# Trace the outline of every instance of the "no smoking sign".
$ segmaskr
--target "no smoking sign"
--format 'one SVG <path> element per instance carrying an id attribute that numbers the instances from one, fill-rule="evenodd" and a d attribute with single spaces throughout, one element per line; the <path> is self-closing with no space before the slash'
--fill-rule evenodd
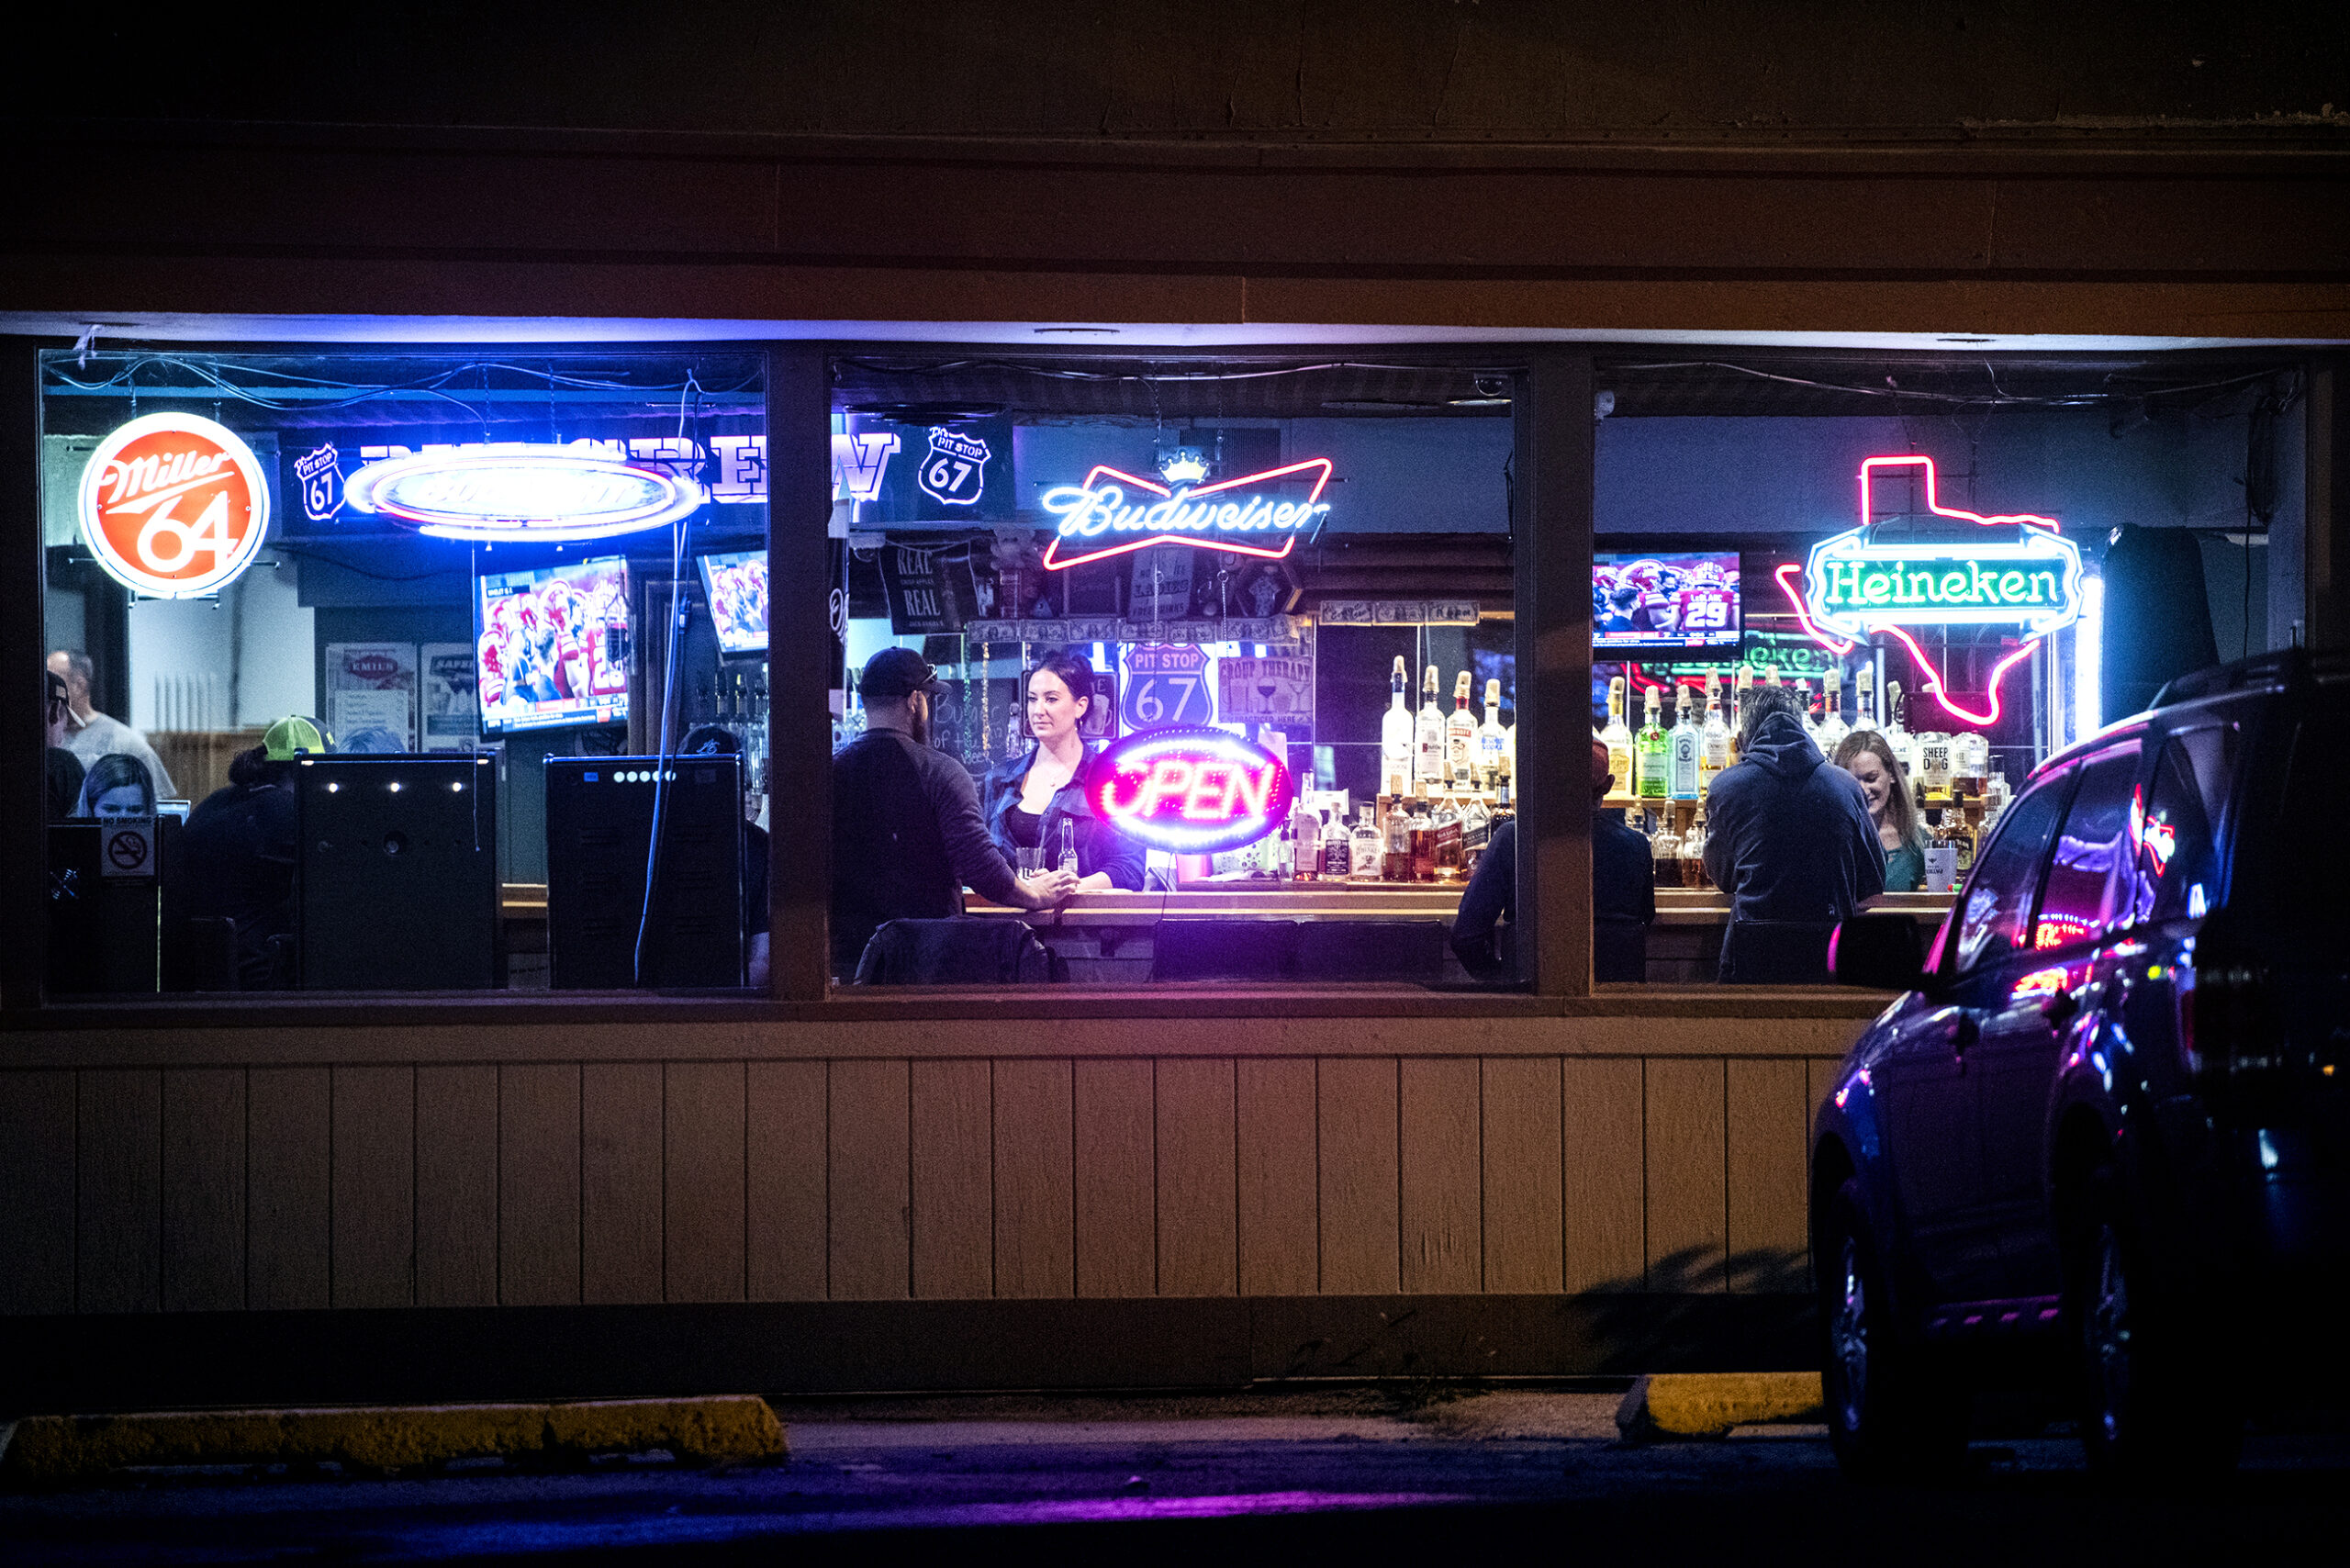
<path id="1" fill-rule="evenodd" d="M 110 819 L 100 823 L 103 844 L 102 873 L 108 878 L 146 878 L 155 875 L 155 823 L 152 818 Z"/>

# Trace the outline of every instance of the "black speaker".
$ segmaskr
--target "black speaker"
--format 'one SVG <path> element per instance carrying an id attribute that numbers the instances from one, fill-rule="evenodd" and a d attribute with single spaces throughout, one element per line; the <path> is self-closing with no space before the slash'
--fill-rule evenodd
<path id="1" fill-rule="evenodd" d="M 550 980 L 555 989 L 731 988 L 745 984 L 742 790 L 738 756 L 722 755 L 684 757 L 549 757 L 545 763 Z M 662 791 L 662 846 L 649 920 L 644 904 L 658 767 L 669 774 Z M 636 953 L 641 923 L 643 930 L 643 969 L 640 980 Z"/>
<path id="2" fill-rule="evenodd" d="M 496 760 L 486 754 L 306 757 L 294 771 L 297 808 L 296 895 L 298 985 L 305 990 L 480 990 L 504 983 L 503 930 L 497 842 Z"/>

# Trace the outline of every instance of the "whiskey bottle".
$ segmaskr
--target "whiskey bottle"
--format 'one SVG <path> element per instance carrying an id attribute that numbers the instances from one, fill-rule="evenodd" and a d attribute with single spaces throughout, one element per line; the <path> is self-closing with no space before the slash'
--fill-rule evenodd
<path id="1" fill-rule="evenodd" d="M 1352 860 L 1351 840 L 1344 823 L 1331 812 L 1323 815 L 1320 843 L 1322 879 L 1336 881 L 1345 880 L 1350 875 Z"/>
<path id="2" fill-rule="evenodd" d="M 1360 810 L 1358 821 L 1351 832 L 1349 847 L 1350 858 L 1349 879 L 1359 883 L 1381 880 L 1384 846 L 1382 837 L 1374 823 L 1372 807 L 1365 804 Z"/>

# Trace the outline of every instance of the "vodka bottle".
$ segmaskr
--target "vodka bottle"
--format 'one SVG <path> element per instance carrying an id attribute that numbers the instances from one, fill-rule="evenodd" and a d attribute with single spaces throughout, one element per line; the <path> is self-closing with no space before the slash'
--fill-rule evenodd
<path id="1" fill-rule="evenodd" d="M 1413 767 L 1414 721 L 1407 704 L 1408 678 L 1404 656 L 1396 655 L 1391 678 L 1391 706 L 1382 717 L 1381 735 L 1382 752 L 1382 793 L 1399 797 L 1407 793 Z"/>
<path id="2" fill-rule="evenodd" d="M 1842 716 L 1841 673 L 1841 666 L 1831 665 L 1825 678 L 1825 709 L 1817 737 L 1823 752 L 1832 757 L 1834 751 L 1850 731 Z"/>
<path id="3" fill-rule="evenodd" d="M 1694 694 L 1675 686 L 1677 718 L 1670 733 L 1669 797 L 1676 801 L 1695 801 L 1701 797 L 1700 774 L 1705 738 L 1694 716 Z"/>
<path id="4" fill-rule="evenodd" d="M 1636 793 L 1644 800 L 1662 800 L 1669 796 L 1669 747 L 1666 734 L 1657 719 L 1657 688 L 1650 687 L 1644 694 L 1644 722 L 1636 739 Z"/>
<path id="5" fill-rule="evenodd" d="M 1632 734 L 1624 722 L 1626 680 L 1619 676 L 1611 679 L 1608 697 L 1609 722 L 1600 736 L 1607 750 L 1610 773 L 1608 793 L 1628 795 L 1634 790 Z"/>
<path id="6" fill-rule="evenodd" d="M 1416 719 L 1416 748 L 1415 780 L 1433 786 L 1441 784 L 1445 777 L 1445 738 L 1444 717 L 1438 707 L 1437 666 L 1428 665 L 1424 678 L 1421 707 Z"/>
<path id="7" fill-rule="evenodd" d="M 1472 682 L 1472 674 L 1465 670 L 1458 672 L 1454 691 L 1454 709 L 1446 721 L 1446 777 L 1450 787 L 1457 790 L 1473 788 L 1476 726 L 1469 709 Z"/>
<path id="8" fill-rule="evenodd" d="M 1349 840 L 1350 879 L 1356 881 L 1378 881 L 1382 877 L 1384 840 L 1373 820 L 1373 808 L 1367 804 L 1360 807 L 1357 823 L 1351 832 Z"/>
<path id="9" fill-rule="evenodd" d="M 1507 747 L 1507 736 L 1499 722 L 1500 685 L 1498 678 L 1489 678 L 1485 684 L 1483 719 L 1476 733 L 1476 762 L 1477 782 L 1481 789 L 1489 788 L 1499 769 Z"/>
<path id="10" fill-rule="evenodd" d="M 1729 763 L 1731 756 L 1731 735 L 1721 711 L 1718 685 L 1715 674 L 1709 671 L 1707 678 L 1707 705 L 1703 726 L 1699 767 L 1699 798 L 1709 793 L 1712 781 Z"/>

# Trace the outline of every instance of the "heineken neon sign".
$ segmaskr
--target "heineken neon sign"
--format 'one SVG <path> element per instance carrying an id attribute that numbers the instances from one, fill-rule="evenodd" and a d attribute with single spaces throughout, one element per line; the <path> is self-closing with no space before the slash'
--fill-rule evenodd
<path id="1" fill-rule="evenodd" d="M 1058 534 L 1042 560 L 1046 569 L 1058 570 L 1159 544 L 1180 544 L 1274 560 L 1287 556 L 1299 537 L 1315 526 L 1331 510 L 1320 498 L 1332 478 L 1333 465 L 1328 458 L 1313 458 L 1208 485 L 1188 484 L 1181 476 L 1198 476 L 1196 464 L 1163 471 L 1166 485 L 1101 465 L 1092 467 L 1082 485 L 1055 487 L 1039 498 L 1043 510 L 1058 518 Z M 1267 487 L 1284 481 L 1310 485 L 1303 498 L 1267 493 Z"/>
<path id="2" fill-rule="evenodd" d="M 1776 575 L 1807 633 L 1840 655 L 1876 632 L 1889 634 L 1911 652 L 1924 690 L 1951 713 L 1973 724 L 1989 724 L 1998 718 L 2000 679 L 2046 636 L 2079 620 L 2085 600 L 2081 551 L 2053 519 L 2034 514 L 1980 514 L 1939 503 L 1933 461 L 1920 454 L 1866 458 L 1860 469 L 1860 526 L 1814 544 L 1803 567 L 1801 590 L 1790 580 L 1797 568 L 1784 566 Z M 1989 710 L 1977 713 L 1957 704 L 1913 629 L 1931 625 L 2015 626 L 2025 641 L 1994 665 L 1988 683 Z M 1880 471 L 1911 469 L 1922 482 L 1925 526 L 1896 534 L 1878 524 L 1874 490 Z M 1942 519 L 1973 526 L 1954 532 Z"/>

